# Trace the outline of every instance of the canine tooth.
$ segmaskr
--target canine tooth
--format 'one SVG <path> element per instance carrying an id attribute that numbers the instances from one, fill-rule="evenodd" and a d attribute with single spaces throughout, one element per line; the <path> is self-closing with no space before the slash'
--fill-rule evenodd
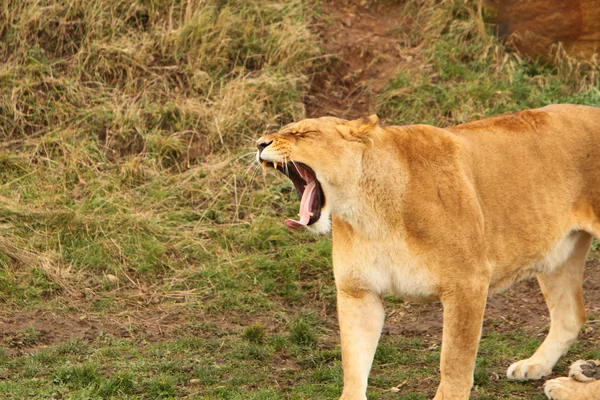
<path id="1" fill-rule="evenodd" d="M 277 169 L 279 165 L 279 163 L 277 162 L 273 162 L 274 168 Z"/>
<path id="2" fill-rule="evenodd" d="M 261 161 L 262 169 L 265 170 L 266 170 L 268 164 L 267 161 L 263 160 Z"/>
<path id="3" fill-rule="evenodd" d="M 311 212 L 309 214 L 311 217 L 315 215 L 313 214 L 315 213 Z"/>

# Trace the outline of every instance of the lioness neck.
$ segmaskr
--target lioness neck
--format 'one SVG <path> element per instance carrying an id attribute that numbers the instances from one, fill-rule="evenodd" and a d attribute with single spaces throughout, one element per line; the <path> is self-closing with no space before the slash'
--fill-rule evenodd
<path id="1" fill-rule="evenodd" d="M 363 152 L 357 191 L 352 197 L 342 200 L 346 207 L 339 208 L 342 212 L 333 214 L 350 226 L 355 232 L 370 238 L 381 237 L 392 233 L 401 237 L 412 229 L 406 224 L 416 224 L 411 211 L 433 196 L 437 199 L 438 180 L 445 180 L 444 176 L 455 174 L 459 169 L 459 161 L 460 143 L 457 137 L 444 130 L 424 125 L 381 127 L 372 135 Z M 432 170 L 439 171 L 432 175 Z M 333 230 L 336 225 L 334 219 Z"/>
<path id="2" fill-rule="evenodd" d="M 359 170 L 354 181 L 357 186 L 351 195 L 343 199 L 338 199 L 339 203 L 333 213 L 332 228 L 336 230 L 336 225 L 345 229 L 351 227 L 354 232 L 366 237 L 373 238 L 388 234 L 393 230 L 398 235 L 398 230 L 403 226 L 402 215 L 403 198 L 407 180 L 407 174 L 406 165 L 395 137 L 396 131 L 391 132 L 381 129 L 372 136 L 370 141 L 366 143 L 359 166 Z"/>

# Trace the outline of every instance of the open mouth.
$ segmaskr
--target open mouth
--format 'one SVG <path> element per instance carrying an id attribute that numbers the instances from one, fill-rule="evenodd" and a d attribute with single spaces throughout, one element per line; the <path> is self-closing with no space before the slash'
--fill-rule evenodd
<path id="1" fill-rule="evenodd" d="M 287 219 L 284 223 L 290 230 L 299 230 L 304 227 L 315 223 L 320 218 L 321 210 L 324 204 L 325 200 L 324 194 L 313 170 L 305 164 L 296 162 L 284 163 L 270 162 L 262 160 L 263 167 L 271 167 L 281 172 L 289 178 L 293 183 L 301 201 L 299 214 L 300 220 Z"/>

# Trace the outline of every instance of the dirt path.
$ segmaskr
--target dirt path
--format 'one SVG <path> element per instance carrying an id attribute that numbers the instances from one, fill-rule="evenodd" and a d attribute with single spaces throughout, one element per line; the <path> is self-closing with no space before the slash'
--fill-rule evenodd
<path id="1" fill-rule="evenodd" d="M 536 280 L 530 279 L 519 283 L 502 293 L 492 296 L 488 300 L 485 316 L 484 327 L 484 333 L 521 330 L 528 334 L 545 338 L 550 322 L 548 310 Z M 405 303 L 399 310 L 390 312 L 386 324 L 389 334 L 397 333 L 441 339 L 442 325 L 442 311 L 440 303 L 428 304 L 417 304 Z M 586 308 L 590 317 L 590 324 L 580 339 L 585 340 L 587 336 L 597 338 L 600 327 L 600 276 L 600 263 L 595 260 L 589 260 L 586 266 L 584 288 L 584 295 Z"/>
<path id="2" fill-rule="evenodd" d="M 409 31 L 413 22 L 410 17 L 401 15 L 401 7 L 390 5 L 366 5 L 367 1 L 355 0 L 348 1 L 334 0 L 322 3 L 322 10 L 326 16 L 326 22 L 316 26 L 325 50 L 330 57 L 330 61 L 324 70 L 316 74 L 306 106 L 307 116 L 312 117 L 331 115 L 349 119 L 371 114 L 375 111 L 376 96 L 384 87 L 387 81 L 401 68 L 407 67 L 412 61 L 417 50 L 409 45 L 403 38 L 403 32 Z"/>

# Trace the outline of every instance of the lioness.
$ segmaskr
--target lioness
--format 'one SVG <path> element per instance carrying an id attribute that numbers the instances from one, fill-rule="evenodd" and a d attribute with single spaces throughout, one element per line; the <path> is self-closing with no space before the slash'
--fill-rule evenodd
<path id="1" fill-rule="evenodd" d="M 593 236 L 600 234 L 600 108 L 570 105 L 553 105 L 442 129 L 426 125 L 380 126 L 376 116 L 350 121 L 329 117 L 302 120 L 258 140 L 258 161 L 289 176 L 301 198 L 299 220 L 287 219 L 284 225 L 295 230 L 305 227 L 317 233 L 333 232 L 333 265 L 337 294 L 344 382 L 341 399 L 366 399 L 368 375 L 384 321 L 383 294 L 393 293 L 409 299 L 442 301 L 443 307 L 443 338 L 441 350 L 441 380 L 434 400 L 468 399 L 473 382 L 473 372 L 487 296 L 523 279 L 536 276 L 551 313 L 551 326 L 547 338 L 530 358 L 513 363 L 506 372 L 510 380 L 539 379 L 549 374 L 560 356 L 566 353 L 586 318 L 582 294 L 583 269 Z M 584 382 L 570 378 L 560 378 L 546 383 L 546 394 L 553 399 L 600 399 L 600 381 Z"/>

